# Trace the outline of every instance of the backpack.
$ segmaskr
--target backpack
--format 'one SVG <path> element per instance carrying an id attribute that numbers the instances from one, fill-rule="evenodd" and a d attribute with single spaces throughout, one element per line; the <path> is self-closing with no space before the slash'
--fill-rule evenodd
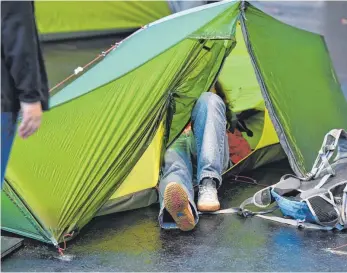
<path id="1" fill-rule="evenodd" d="M 318 229 L 324 229 L 328 230 L 335 229 L 341 230 L 347 228 L 347 135 L 346 130 L 331 130 L 325 137 L 320 151 L 312 169 L 307 178 L 302 178 L 292 175 L 286 175 L 282 177 L 278 183 L 259 191 L 252 197 L 247 199 L 241 204 L 239 213 L 245 217 L 258 214 L 263 218 L 300 227 L 308 227 Z M 246 205 L 253 204 L 258 207 L 262 208 L 266 208 L 274 203 L 278 205 L 267 211 L 257 212 L 253 213 L 244 208 Z M 278 207 L 285 218 L 264 215 L 274 211 Z M 337 147 L 337 155 L 331 164 L 330 160 L 336 149 Z"/>
<path id="2" fill-rule="evenodd" d="M 341 129 L 333 129 L 325 137 L 321 148 L 312 169 L 305 178 L 299 177 L 289 174 L 283 176 L 278 183 L 265 188 L 259 191 L 242 203 L 239 208 L 233 208 L 217 211 L 216 214 L 223 213 L 237 213 L 244 217 L 254 216 L 269 220 L 302 228 L 330 230 L 335 229 L 342 230 L 347 228 L 347 134 L 345 130 Z M 255 212 L 246 209 L 246 206 L 251 204 L 266 210 Z M 282 212 L 283 217 L 268 215 L 278 209 Z M 335 159 L 331 162 L 334 152 L 337 152 Z"/>

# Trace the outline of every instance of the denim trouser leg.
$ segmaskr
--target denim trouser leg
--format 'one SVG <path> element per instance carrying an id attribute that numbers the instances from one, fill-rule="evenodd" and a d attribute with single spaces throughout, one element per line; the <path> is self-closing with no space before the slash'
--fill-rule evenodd
<path id="1" fill-rule="evenodd" d="M 1 115 L 1 189 L 3 185 L 3 183 L 8 161 L 10 154 L 16 129 L 16 125 L 13 121 L 13 114 L 9 112 L 2 112 Z"/>
<path id="2" fill-rule="evenodd" d="M 195 214 L 196 224 L 199 219 L 194 199 L 194 186 L 198 185 L 204 177 L 209 177 L 214 178 L 219 181 L 219 187 L 222 181 L 221 175 L 223 171 L 229 167 L 229 148 L 227 140 L 226 129 L 225 105 L 220 97 L 212 93 L 204 93 L 198 100 L 192 112 L 192 124 L 193 132 L 183 133 L 166 152 L 162 169 L 162 174 L 159 185 L 159 197 L 160 205 L 159 222 L 161 227 L 165 229 L 177 228 L 176 222 L 166 220 L 171 218 L 165 209 L 165 205 L 163 201 L 164 192 L 167 185 L 171 182 L 175 182 L 180 183 L 187 193 L 190 203 Z"/>
<path id="3" fill-rule="evenodd" d="M 161 227 L 167 229 L 173 228 L 177 228 L 176 224 L 173 220 L 169 221 L 164 219 L 171 219 L 171 218 L 165 208 L 165 204 L 163 199 L 166 186 L 172 182 L 180 183 L 187 193 L 189 201 L 193 210 L 195 214 L 196 224 L 198 221 L 198 215 L 196 207 L 194 201 L 194 190 L 192 182 L 193 180 L 193 165 L 191 159 L 191 146 L 192 132 L 189 133 L 183 133 L 173 144 L 165 153 L 164 162 L 162 169 L 162 174 L 159 185 L 159 197 L 160 205 L 159 222 Z"/>
<path id="4" fill-rule="evenodd" d="M 226 133 L 226 107 L 222 99 L 217 95 L 213 93 L 204 93 L 197 102 L 192 112 L 192 122 L 196 145 L 194 145 L 193 156 L 197 158 L 197 182 L 199 183 L 206 177 L 214 178 L 218 181 L 220 186 L 222 182 L 222 174 L 229 166 L 230 159 L 229 158 L 229 150 L 228 141 Z"/>

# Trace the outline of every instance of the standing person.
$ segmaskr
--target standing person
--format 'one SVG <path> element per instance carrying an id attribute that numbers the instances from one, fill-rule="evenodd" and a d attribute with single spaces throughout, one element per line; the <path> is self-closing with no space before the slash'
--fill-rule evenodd
<path id="1" fill-rule="evenodd" d="M 40 126 L 43 111 L 48 110 L 48 103 L 49 97 L 48 82 L 39 41 L 34 12 L 34 3 L 27 1 L 1 1 L 1 185 L 2 187 L 7 164 L 15 134 L 18 112 L 22 111 L 22 119 L 18 131 L 19 136 L 25 139 L 35 133 Z"/>

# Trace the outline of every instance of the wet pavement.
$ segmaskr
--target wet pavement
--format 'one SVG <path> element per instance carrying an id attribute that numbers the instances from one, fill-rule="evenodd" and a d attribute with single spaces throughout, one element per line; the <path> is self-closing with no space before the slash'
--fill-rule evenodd
<path id="1" fill-rule="evenodd" d="M 164 231 L 160 229 L 157 222 L 158 206 L 154 205 L 148 208 L 95 218 L 84 228 L 76 239 L 68 243 L 66 254 L 67 260 L 61 260 L 56 250 L 51 246 L 35 241 L 26 239 L 21 249 L 2 261 L 2 271 L 137 271 L 347 271 L 347 256 L 329 252 L 326 248 L 335 248 L 347 244 L 347 232 L 331 232 L 300 230 L 270 222 L 257 218 L 244 219 L 236 215 L 203 215 L 196 229 L 192 232 Z M 116 37 L 95 41 L 66 43 L 58 45 L 45 45 L 44 49 L 51 87 L 71 74 L 76 67 L 84 65 L 116 41 Z M 306 3 L 286 2 L 282 4 L 267 2 L 261 7 L 282 20 L 315 32 L 321 32 L 321 21 L 322 5 L 314 2 Z M 222 208 L 237 206 L 261 187 L 233 181 L 225 181 L 220 191 Z M 261 168 L 247 175 L 266 185 L 274 183 L 285 173 L 291 173 L 289 163 L 285 160 Z M 347 253 L 347 247 L 339 249 Z"/>
<path id="2" fill-rule="evenodd" d="M 329 252 L 326 248 L 334 248 L 347 244 L 347 233 L 303 230 L 281 225 L 257 218 L 244 219 L 236 215 L 203 215 L 195 230 L 186 233 L 178 231 L 165 231 L 160 229 L 157 222 L 158 206 L 154 205 L 148 208 L 96 218 L 85 227 L 76 239 L 68 243 L 68 247 L 65 253 L 71 261 L 63 261 L 58 259 L 59 255 L 53 247 L 31 240 L 25 240 L 25 247 L 13 254 L 3 261 L 2 271 L 148 271 L 336 271 L 345 271 L 347 267 L 346 255 L 339 255 Z M 223 185 L 220 191 L 220 197 L 223 208 L 237 206 L 245 199 L 261 188 L 259 186 L 227 180 Z M 256 180 L 266 184 L 275 183 L 283 173 L 291 173 L 288 162 L 284 160 L 261 168 L 249 174 Z"/>

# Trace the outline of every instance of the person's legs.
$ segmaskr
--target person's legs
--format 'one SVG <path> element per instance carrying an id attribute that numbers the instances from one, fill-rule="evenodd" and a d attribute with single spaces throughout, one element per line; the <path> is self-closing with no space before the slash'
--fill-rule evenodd
<path id="1" fill-rule="evenodd" d="M 13 114 L 9 112 L 2 112 L 1 115 L 1 188 L 2 188 L 6 171 L 7 165 L 11 150 L 16 129 L 16 124 L 14 121 Z"/>
<path id="2" fill-rule="evenodd" d="M 192 183 L 193 175 L 193 169 L 191 159 L 191 141 L 192 137 L 191 133 L 183 133 L 165 153 L 164 164 L 162 168 L 162 174 L 159 185 L 159 198 L 160 204 L 159 223 L 162 228 L 167 229 L 173 229 L 178 228 L 185 231 L 193 229 L 199 220 L 198 215 L 194 201 L 194 191 Z"/>
<path id="3" fill-rule="evenodd" d="M 192 151 L 197 157 L 197 182 L 199 185 L 199 192 L 198 209 L 201 211 L 214 211 L 219 209 L 220 207 L 217 194 L 217 189 L 222 183 L 222 173 L 230 166 L 229 151 L 226 130 L 226 107 L 223 101 L 218 95 L 208 92 L 201 95 L 194 108 L 192 114 L 192 126 L 196 143 L 196 151 Z"/>

